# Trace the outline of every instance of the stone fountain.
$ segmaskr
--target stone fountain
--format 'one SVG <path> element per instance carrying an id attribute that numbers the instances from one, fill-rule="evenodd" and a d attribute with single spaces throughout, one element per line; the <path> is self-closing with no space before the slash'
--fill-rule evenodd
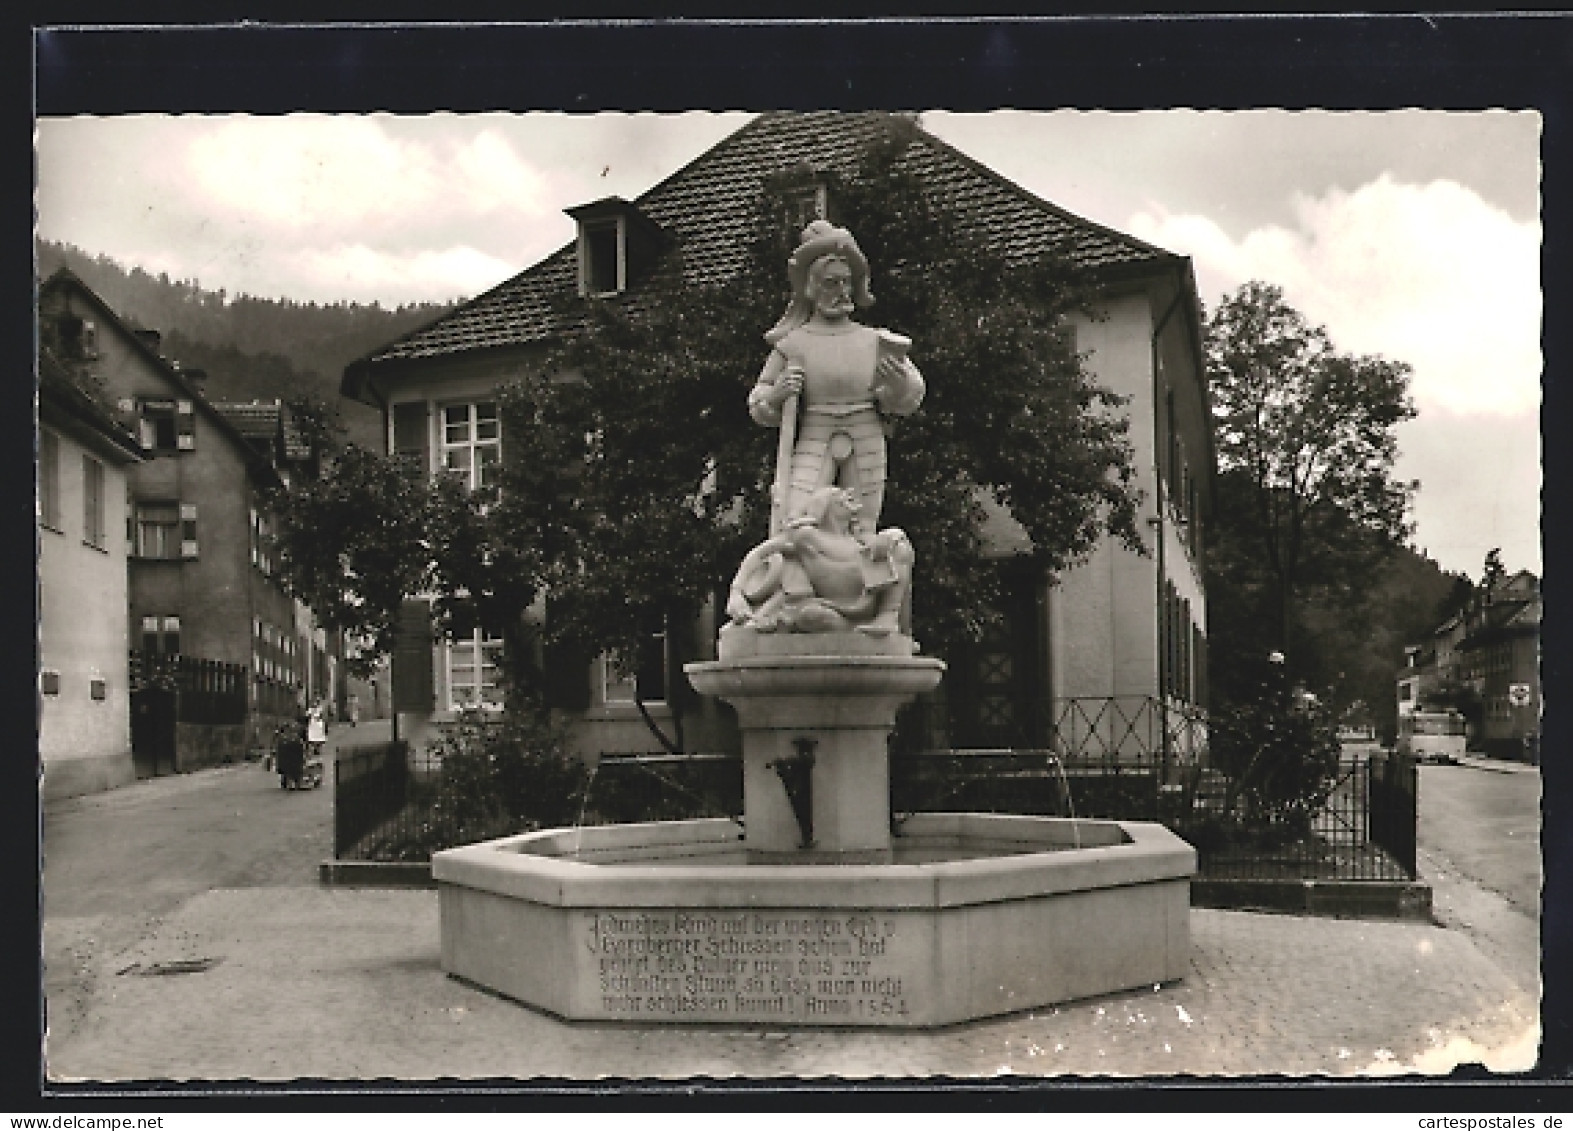
<path id="1" fill-rule="evenodd" d="M 899 707 L 940 684 L 946 665 L 920 655 L 905 618 L 916 555 L 902 531 L 877 527 L 884 491 L 885 441 L 881 417 L 917 409 L 925 388 L 903 336 L 858 325 L 850 314 L 869 303 L 868 266 L 849 232 L 816 220 L 789 263 L 793 302 L 767 339 L 774 348 L 748 401 L 756 422 L 781 429 L 770 537 L 746 556 L 733 582 L 716 660 L 686 665 L 693 687 L 733 706 L 741 729 L 744 765 L 744 820 L 717 819 L 548 830 L 439 852 L 431 864 L 439 886 L 443 970 L 530 1005 L 570 1019 L 906 1027 L 941 1025 L 1172 980 L 1183 976 L 1189 959 L 1189 879 L 1196 863 L 1192 848 L 1159 824 L 959 813 L 913 814 L 891 829 L 887 743 Z"/>

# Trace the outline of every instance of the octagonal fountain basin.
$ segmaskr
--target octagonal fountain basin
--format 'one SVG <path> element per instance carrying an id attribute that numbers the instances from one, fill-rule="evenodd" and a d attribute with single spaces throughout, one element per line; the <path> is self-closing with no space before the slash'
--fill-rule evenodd
<path id="1" fill-rule="evenodd" d="M 440 892 L 442 966 L 446 972 L 563 1018 L 602 1021 L 911 1027 L 943 1025 L 1179 979 L 1189 961 L 1189 880 L 1195 869 L 1195 850 L 1160 824 L 979 814 L 919 814 L 903 820 L 888 863 L 750 863 L 737 821 L 722 819 L 546 830 L 435 853 L 431 867 Z"/>

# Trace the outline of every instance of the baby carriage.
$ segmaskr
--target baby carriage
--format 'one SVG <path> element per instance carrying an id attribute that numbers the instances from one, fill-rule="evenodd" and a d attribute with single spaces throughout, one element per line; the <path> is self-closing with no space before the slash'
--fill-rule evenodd
<path id="1" fill-rule="evenodd" d="M 275 752 L 275 765 L 280 778 L 280 789 L 314 789 L 321 786 L 324 774 L 322 760 L 313 746 L 309 753 L 302 727 L 297 724 L 283 726 L 278 733 Z"/>

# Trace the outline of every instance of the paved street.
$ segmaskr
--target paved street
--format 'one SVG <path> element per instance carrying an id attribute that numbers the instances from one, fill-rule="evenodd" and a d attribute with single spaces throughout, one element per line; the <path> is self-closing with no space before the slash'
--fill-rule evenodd
<path id="1" fill-rule="evenodd" d="M 1538 1033 L 1536 998 L 1469 931 L 1423 923 L 1338 920 L 1194 909 L 1191 972 L 1179 982 L 932 1032 L 782 1031 L 563 1023 L 442 975 L 438 964 L 438 903 L 433 892 L 324 889 L 316 883 L 316 864 L 327 855 L 328 793 L 281 794 L 273 777 L 250 765 L 137 784 L 121 792 L 50 807 L 46 815 L 46 976 L 52 1022 L 47 1064 L 54 1080 L 179 1079 L 519 1078 L 1020 1075 L 1348 1075 L 1446 1071 L 1461 1060 L 1520 1070 L 1532 1062 Z M 1454 878 L 1456 890 L 1485 891 Z"/>
<path id="2" fill-rule="evenodd" d="M 1541 857 L 1540 852 L 1541 778 L 1532 767 L 1506 767 L 1491 771 L 1467 766 L 1429 765 L 1421 767 L 1419 844 L 1462 875 L 1502 897 L 1522 914 L 1539 919 L 1541 902 Z"/>
<path id="3" fill-rule="evenodd" d="M 49 804 L 44 823 L 44 921 L 45 985 L 52 1031 L 63 1039 L 85 1018 L 104 964 L 162 926 L 188 900 L 211 889 L 268 888 L 311 883 L 318 862 L 331 856 L 332 765 L 320 790 L 281 791 L 277 776 L 252 763 L 138 782 L 118 790 Z M 387 723 L 334 729 L 329 746 L 386 738 Z"/>
<path id="4" fill-rule="evenodd" d="M 1539 999 L 1541 975 L 1541 919 L 1540 774 L 1530 767 L 1481 761 L 1476 765 L 1427 765 L 1420 768 L 1418 860 L 1422 879 L 1433 887 L 1433 913 L 1441 924 L 1468 934 L 1527 994 Z"/>

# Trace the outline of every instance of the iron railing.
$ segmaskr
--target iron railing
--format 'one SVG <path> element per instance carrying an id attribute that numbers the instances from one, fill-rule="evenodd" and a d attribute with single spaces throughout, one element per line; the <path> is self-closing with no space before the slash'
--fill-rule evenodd
<path id="1" fill-rule="evenodd" d="M 1345 757 L 1325 793 L 1305 806 L 1254 817 L 1225 809 L 1230 782 L 1205 764 L 1206 720 L 1184 712 L 1159 713 L 1153 703 L 1077 700 L 1060 705 L 1054 747 L 1022 748 L 892 750 L 890 790 L 894 822 L 913 812 L 966 811 L 1162 821 L 1197 847 L 1199 877 L 1382 880 L 1415 878 L 1416 761 L 1398 754 Z M 341 751 L 335 766 L 335 854 L 344 859 L 425 859 L 434 850 L 531 829 L 528 798 L 508 799 L 482 816 L 441 800 L 442 760 L 432 754 L 413 755 L 401 744 Z M 576 821 L 591 824 L 740 815 L 743 807 L 741 759 L 733 754 L 603 754 L 584 778 Z"/>
<path id="2" fill-rule="evenodd" d="M 1194 705 L 1145 695 L 1057 697 L 1016 706 L 998 726 L 970 727 L 954 716 L 942 693 L 924 697 L 901 712 L 891 748 L 896 756 L 957 748 L 1042 752 L 1056 757 L 1064 766 L 1147 766 L 1168 772 L 1205 762 L 1209 735 L 1206 711 Z"/>
<path id="3" fill-rule="evenodd" d="M 399 741 L 384 744 L 339 748 L 334 759 L 334 849 L 336 858 L 354 858 L 356 847 L 370 834 L 394 820 L 406 809 L 409 799 L 409 765 L 407 744 Z"/>
<path id="4" fill-rule="evenodd" d="M 1413 880 L 1416 876 L 1415 841 L 1417 817 L 1415 761 L 1405 755 L 1345 756 L 1323 799 L 1312 807 L 1246 819 L 1222 809 L 1217 791 L 1184 808 L 1169 824 L 1198 850 L 1198 875 L 1212 879 L 1265 879 L 1370 881 Z"/>
<path id="5" fill-rule="evenodd" d="M 1372 756 L 1367 763 L 1370 821 L 1368 829 L 1369 840 L 1381 848 L 1399 864 L 1410 879 L 1417 875 L 1418 761 L 1414 757 L 1392 753 Z"/>
<path id="6" fill-rule="evenodd" d="M 340 859 L 391 860 L 426 859 L 433 851 L 539 828 L 541 815 L 528 791 L 539 782 L 524 775 L 510 785 L 459 780 L 473 768 L 467 765 L 444 777 L 444 758 L 430 751 L 412 752 L 401 743 L 341 750 L 335 764 L 335 856 Z M 588 825 L 740 815 L 743 807 L 741 759 L 723 754 L 604 754 L 584 771 L 571 820 Z"/>

